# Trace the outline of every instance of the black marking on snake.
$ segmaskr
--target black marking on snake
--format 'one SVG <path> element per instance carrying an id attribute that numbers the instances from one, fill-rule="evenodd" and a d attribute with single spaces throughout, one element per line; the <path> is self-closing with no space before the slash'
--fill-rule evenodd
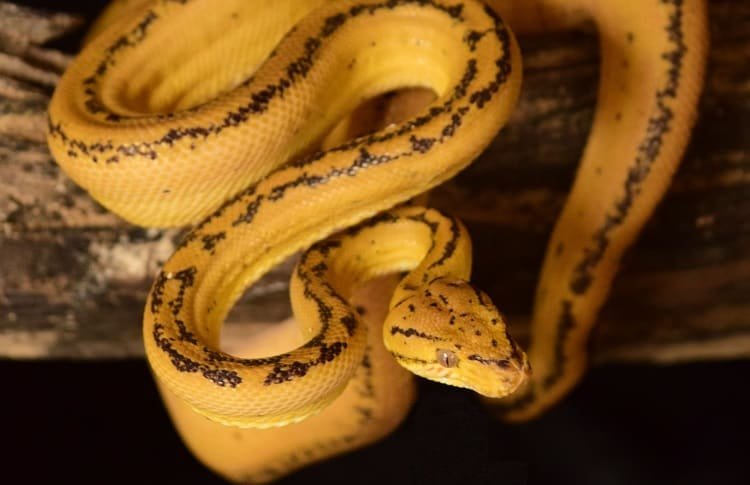
<path id="1" fill-rule="evenodd" d="M 414 313 L 416 309 L 414 305 L 413 304 L 409 304 L 408 307 L 409 312 Z"/>
<path id="2" fill-rule="evenodd" d="M 369 355 L 371 351 L 372 350 L 370 346 L 368 345 L 364 356 L 361 364 L 363 368 L 370 369 L 372 368 L 372 363 L 370 359 Z"/>
<path id="3" fill-rule="evenodd" d="M 429 220 L 427 216 L 429 209 L 415 214 L 404 217 L 408 220 L 423 224 L 428 227 L 432 235 L 436 234 L 440 224 L 436 221 Z"/>
<path id="4" fill-rule="evenodd" d="M 343 233 L 345 237 L 352 237 L 357 235 L 363 231 L 363 230 L 372 228 L 382 224 L 392 224 L 398 222 L 400 218 L 388 212 L 382 212 L 356 225 L 346 229 Z"/>
<path id="5" fill-rule="evenodd" d="M 153 10 L 148 10 L 138 24 L 130 31 L 119 37 L 104 51 L 105 55 L 103 60 L 100 62 L 95 70 L 95 74 L 83 80 L 84 89 L 84 93 L 89 95 L 84 104 L 91 114 L 106 112 L 106 108 L 101 103 L 94 95 L 96 91 L 90 87 L 96 85 L 96 78 L 104 75 L 113 63 L 112 57 L 119 51 L 124 48 L 133 47 L 141 43 L 146 36 L 149 28 L 158 17 Z M 108 120 L 115 121 L 119 121 L 120 117 L 114 113 L 110 113 L 107 117 Z"/>
<path id="6" fill-rule="evenodd" d="M 242 379 L 235 371 L 208 366 L 204 363 L 198 362 L 187 357 L 178 352 L 172 345 L 170 339 L 164 336 L 164 325 L 158 322 L 154 324 L 152 335 L 157 346 L 163 351 L 168 354 L 171 362 L 177 371 L 188 373 L 194 373 L 199 372 L 207 379 L 213 382 L 218 386 L 223 387 L 230 387 L 234 388 L 242 382 Z"/>
<path id="7" fill-rule="evenodd" d="M 318 359 L 313 362 L 300 362 L 289 364 L 280 362 L 287 355 L 264 359 L 239 359 L 204 348 L 204 352 L 210 361 L 219 362 L 233 362 L 248 366 L 264 365 L 272 362 L 280 370 L 267 378 L 273 382 L 280 378 L 291 378 L 313 365 L 317 365 L 327 361 Z M 374 143 L 379 135 L 383 140 L 406 133 L 410 130 L 423 125 L 439 114 L 452 109 L 453 100 L 449 100 L 442 107 L 438 106 L 431 108 L 428 114 L 403 124 L 397 132 L 390 132 L 358 140 L 362 149 L 366 143 Z M 200 230 L 235 204 L 244 203 L 255 195 L 257 184 L 253 184 L 225 202 L 212 214 L 202 221 L 194 231 L 183 240 L 182 246 L 186 245 L 198 238 Z M 352 167 L 365 168 L 372 166 L 372 162 L 381 163 L 412 155 L 414 150 L 392 155 L 375 155 L 365 149 L 361 151 L 350 167 L 326 174 L 330 177 L 344 174 L 356 176 L 358 170 L 350 171 Z M 316 346 L 330 348 L 342 348 L 332 346 L 341 342 L 330 344 L 322 342 L 331 318 L 330 310 L 317 295 L 309 290 L 309 286 L 305 292 L 305 298 L 314 300 L 318 305 L 320 317 L 323 322 L 323 328 L 318 336 L 306 344 L 306 347 Z M 251 223 L 267 198 L 262 194 L 248 202 L 245 213 L 235 223 Z M 461 118 L 471 110 L 467 105 L 456 110 L 447 126 L 443 128 L 443 133 L 449 133 L 451 137 L 460 124 Z M 225 382 L 234 382 L 227 370 L 217 369 L 207 369 L 211 372 L 204 372 L 205 376 L 221 385 Z M 502 66 L 510 67 L 510 47 L 505 46 L 502 57 L 495 62 L 500 69 L 495 76 L 496 80 L 502 77 Z M 318 245 L 317 250 L 322 254 L 339 242 L 333 241 L 326 244 Z M 289 164 L 285 167 L 302 167 L 324 155 L 320 155 L 297 164 Z M 50 121 L 51 131 L 65 137 L 61 128 Z M 469 62 L 467 73 L 463 79 L 473 81 L 474 75 Z M 498 23 L 496 33 L 499 39 L 503 38 L 504 27 Z M 476 92 L 489 92 L 493 94 L 497 91 L 492 84 L 488 87 Z M 291 373 L 285 376 L 283 370 L 290 366 L 294 367 Z M 142 148 L 129 146 L 125 148 L 130 151 L 138 151 Z M 339 353 L 329 352 L 324 355 L 335 357 Z M 458 89 L 457 94 L 465 95 L 465 90 Z M 483 107 L 482 103 L 472 102 L 479 108 Z M 282 198 L 286 189 L 280 189 Z M 442 143 L 446 139 L 440 138 L 437 142 Z M 430 149 L 435 148 L 436 142 Z M 166 347 L 161 347 L 167 352 Z"/>
<path id="8" fill-rule="evenodd" d="M 201 240 L 203 244 L 203 249 L 211 254 L 214 254 L 217 243 L 222 240 L 226 238 L 226 231 L 221 231 L 214 234 L 206 234 L 201 237 Z"/>
<path id="9" fill-rule="evenodd" d="M 469 282 L 467 282 L 468 285 L 472 290 L 475 294 L 477 298 L 477 300 L 480 306 L 487 308 L 488 306 L 487 302 L 485 302 L 485 296 L 481 290 L 473 284 Z"/>
<path id="10" fill-rule="evenodd" d="M 63 144 L 68 146 L 67 153 L 77 157 L 79 153 L 88 157 L 94 164 L 91 153 L 103 153 L 115 149 L 112 141 L 96 142 L 88 145 L 82 141 L 70 138 L 62 128 L 61 123 L 54 123 L 49 116 L 47 122 L 49 135 L 53 137 L 59 137 Z M 132 154 L 137 154 L 151 157 L 151 152 L 145 152 L 141 153 L 134 150 Z"/>
<path id="11" fill-rule="evenodd" d="M 312 289 L 312 277 L 303 270 L 307 258 L 312 252 L 307 252 L 298 266 L 297 274 L 303 285 L 303 294 L 305 298 L 314 302 L 318 308 L 318 318 L 322 325 L 320 332 L 303 346 L 307 348 L 318 347 L 321 353 L 317 359 L 305 362 L 293 362 L 289 364 L 280 361 L 274 366 L 274 370 L 265 378 L 264 385 L 283 382 L 306 374 L 311 367 L 332 361 L 348 345 L 344 342 L 335 342 L 331 344 L 324 342 L 333 316 L 333 308 L 326 303 L 324 298 L 316 294 Z M 313 275 L 319 279 L 318 284 L 327 289 L 329 297 L 339 301 L 344 308 L 349 308 L 348 302 L 336 292 L 332 286 L 324 281 L 320 281 L 324 276 L 323 272 L 317 273 L 313 270 Z M 349 336 L 355 335 L 359 321 L 354 313 L 350 313 L 339 318 L 339 321 L 346 330 Z M 314 247 L 320 251 L 320 247 L 327 248 L 322 251 L 327 254 L 332 245 L 320 243 Z M 315 265 L 319 271 L 321 266 Z"/>
<path id="12" fill-rule="evenodd" d="M 323 328 L 318 335 L 304 346 L 312 346 L 319 345 L 319 340 L 323 338 L 327 331 L 332 317 L 333 317 L 333 308 L 325 303 L 325 299 L 314 293 L 310 287 L 310 280 L 303 280 L 304 286 L 303 294 L 306 299 L 314 301 L 316 303 L 318 310 L 318 317 L 321 322 L 323 322 Z"/>
<path id="13" fill-rule="evenodd" d="M 364 147 L 359 150 L 358 157 L 347 167 L 343 169 L 338 168 L 334 168 L 324 175 L 311 175 L 305 172 L 294 179 L 276 186 L 271 189 L 268 196 L 268 200 L 272 202 L 278 201 L 284 197 L 287 190 L 302 186 L 311 187 L 327 184 L 330 180 L 343 175 L 352 176 L 356 176 L 360 170 L 390 162 L 394 158 L 390 155 L 373 155 Z M 253 202 L 255 211 L 262 201 L 262 195 L 259 195 L 257 199 Z M 245 217 L 235 221 L 235 225 L 243 222 L 248 223 L 253 219 Z"/>
<path id="14" fill-rule="evenodd" d="M 354 334 L 358 323 L 356 318 L 352 315 L 345 315 L 340 318 L 340 322 L 343 324 L 346 329 L 349 336 L 355 335 Z"/>
<path id="15" fill-rule="evenodd" d="M 400 327 L 396 326 L 392 326 L 390 330 L 391 335 L 401 334 L 405 337 L 415 337 L 426 340 L 433 341 L 443 341 L 444 339 L 440 337 L 422 332 L 412 328 L 404 329 Z"/>
<path id="16" fill-rule="evenodd" d="M 218 351 L 206 347 L 202 347 L 202 351 L 208 361 L 215 363 L 230 363 L 244 366 L 245 367 L 254 367 L 279 363 L 284 359 L 289 357 L 289 353 L 269 357 L 259 358 L 245 358 L 237 357 Z"/>
<path id="17" fill-rule="evenodd" d="M 454 136 L 457 129 L 461 126 L 462 116 L 467 112 L 469 108 L 463 107 L 458 109 L 458 113 L 451 114 L 451 122 L 444 127 L 441 133 L 441 138 L 450 138 Z"/>
<path id="18" fill-rule="evenodd" d="M 347 310 L 347 315 L 339 320 L 345 327 L 350 336 L 353 334 L 356 327 L 360 322 L 357 317 L 356 312 L 351 311 L 351 307 L 348 301 L 341 295 L 338 292 L 325 278 L 321 277 L 318 283 L 321 287 L 325 288 L 330 299 L 338 301 L 340 308 Z M 323 338 L 322 337 L 315 337 L 317 338 Z"/>
<path id="19" fill-rule="evenodd" d="M 476 59 L 471 58 L 468 61 L 460 82 L 455 86 L 452 98 L 454 100 L 459 100 L 466 96 L 468 88 L 478 73 L 478 71 Z"/>
<path id="20" fill-rule="evenodd" d="M 427 270 L 442 266 L 450 257 L 452 257 L 458 245 L 458 241 L 460 237 L 460 229 L 457 220 L 453 217 L 449 217 L 450 221 L 450 225 L 449 229 L 451 233 L 451 239 L 443 245 L 443 253 L 440 258 L 431 264 Z"/>
<path id="21" fill-rule="evenodd" d="M 441 300 L 444 305 L 448 305 L 449 304 L 449 300 L 442 294 L 438 294 L 438 298 Z"/>
<path id="22" fill-rule="evenodd" d="M 411 143 L 412 150 L 419 153 L 425 153 L 429 151 L 432 146 L 436 141 L 436 138 L 425 137 L 419 138 L 414 135 L 412 135 L 409 139 Z"/>
<path id="23" fill-rule="evenodd" d="M 171 129 L 161 137 L 148 142 L 134 143 L 119 146 L 116 150 L 125 156 L 139 155 L 154 159 L 158 156 L 156 148 L 161 145 L 172 145 L 177 141 L 186 137 L 195 139 L 217 134 L 227 128 L 237 126 L 248 120 L 251 115 L 265 113 L 272 101 L 283 96 L 285 91 L 307 76 L 314 63 L 314 57 L 321 47 L 323 39 L 329 37 L 350 19 L 367 12 L 371 14 L 378 10 L 385 9 L 391 10 L 397 7 L 412 4 L 424 7 L 429 6 L 445 13 L 455 20 L 463 21 L 461 15 L 464 5 L 446 6 L 431 0 L 390 0 L 383 3 L 369 5 L 353 6 L 347 13 L 341 12 L 326 18 L 317 36 L 306 39 L 304 43 L 304 53 L 289 63 L 284 71 L 286 75 L 274 84 L 269 84 L 257 92 L 249 95 L 250 101 L 234 111 L 228 111 L 221 123 L 202 127 L 198 126 Z M 113 45 L 106 49 L 104 57 L 93 74 L 83 81 L 84 105 L 91 114 L 106 113 L 106 109 L 96 95 L 99 80 L 113 63 L 115 54 L 123 48 L 137 46 L 146 36 L 149 26 L 159 17 L 150 9 L 141 22 L 132 31 L 116 40 Z M 56 128 L 49 133 L 60 135 L 64 142 L 68 139 L 61 127 L 50 120 L 49 125 Z M 107 113 L 105 119 L 116 122 L 122 118 L 114 113 Z M 78 141 L 78 148 L 85 152 L 92 148 Z M 252 76 L 240 85 L 248 86 L 253 80 Z M 501 21 L 495 16 L 496 30 L 502 25 Z M 156 115 L 157 118 L 170 118 L 170 115 Z M 278 55 L 275 49 L 268 58 Z"/>
<path id="24" fill-rule="evenodd" d="M 443 105 L 431 107 L 428 111 L 428 114 L 417 117 L 402 124 L 399 129 L 393 131 L 377 132 L 354 139 L 337 146 L 324 151 L 319 151 L 291 162 L 285 165 L 287 167 L 301 168 L 310 165 L 326 156 L 330 153 L 347 151 L 358 148 L 371 146 L 378 143 L 387 141 L 410 132 L 414 129 L 422 126 L 441 114 L 452 109 L 453 100 L 449 99 Z"/>
<path id="25" fill-rule="evenodd" d="M 163 302 L 163 298 L 164 290 L 166 283 L 169 279 L 166 274 L 162 270 L 158 275 L 156 280 L 151 290 L 150 295 L 151 300 L 150 303 L 150 311 L 152 315 L 156 315 L 160 309 Z"/>
<path id="26" fill-rule="evenodd" d="M 469 50 L 473 53 L 476 49 L 477 43 L 488 33 L 492 32 L 495 29 L 487 29 L 482 31 L 470 30 L 464 37 L 464 42 L 469 46 Z"/>
<path id="27" fill-rule="evenodd" d="M 160 272 L 152 288 L 151 293 L 150 311 L 152 315 L 156 315 L 161 309 L 161 307 L 164 302 L 164 292 L 166 285 L 169 281 L 178 281 L 180 286 L 176 298 L 167 303 L 172 311 L 173 315 L 177 316 L 182 307 L 185 290 L 194 285 L 197 268 L 192 266 L 173 273 Z"/>
<path id="28" fill-rule="evenodd" d="M 479 362 L 480 364 L 487 365 L 493 365 L 497 366 L 501 368 L 507 368 L 511 366 L 509 359 L 497 359 L 485 358 L 477 354 L 473 354 L 468 356 L 468 360 Z"/>
<path id="29" fill-rule="evenodd" d="M 322 178 L 308 176 L 304 174 L 291 185 L 298 184 L 313 185 L 326 182 L 331 178 L 344 174 L 355 176 L 358 168 L 365 168 L 377 164 L 388 162 L 406 156 L 412 156 L 413 152 L 404 152 L 397 155 L 375 156 L 362 147 L 359 155 L 349 167 L 341 169 L 334 169 Z M 193 233 L 182 242 L 186 244 L 194 238 L 197 231 L 222 214 L 225 209 L 237 203 L 241 203 L 242 199 L 246 197 L 251 197 L 256 193 L 257 183 L 245 189 L 239 194 L 222 204 L 217 211 L 202 221 Z M 237 219 L 234 224 L 252 222 L 264 199 L 265 195 L 261 194 L 254 199 L 247 203 L 245 214 Z M 458 116 L 452 116 L 451 121 L 442 131 L 452 133 L 456 127 L 460 125 L 460 120 L 469 110 L 468 106 L 457 109 Z M 279 200 L 288 188 L 283 185 L 271 190 L 275 200 Z M 503 56 L 495 63 L 499 66 L 504 65 L 510 66 L 509 55 L 509 49 L 505 49 Z M 417 120 L 404 125 L 401 131 L 408 129 L 419 124 L 421 119 L 417 118 Z M 437 112 L 441 112 L 440 107 L 435 107 L 430 110 L 430 116 L 423 118 L 426 122 Z M 500 37 L 503 31 L 498 31 Z"/>
<path id="30" fill-rule="evenodd" d="M 192 332 L 188 331 L 184 321 L 179 319 L 175 318 L 174 322 L 178 329 L 179 335 L 179 339 L 182 341 L 188 342 L 194 345 L 198 345 L 198 341 Z"/>
<path id="31" fill-rule="evenodd" d="M 575 268 L 573 277 L 569 284 L 571 291 L 576 295 L 584 295 L 593 283 L 593 272 L 603 258 L 610 241 L 610 234 L 625 221 L 661 149 L 663 137 L 670 130 L 673 113 L 666 103 L 667 99 L 677 98 L 682 61 L 687 51 L 682 28 L 683 0 L 661 0 L 662 4 L 675 7 L 665 28 L 673 48 L 660 56 L 668 63 L 666 85 L 655 93 L 655 114 L 649 120 L 645 136 L 638 148 L 638 153 L 628 172 L 623 188 L 624 194 L 614 205 L 612 211 L 607 214 L 605 221 L 595 233 L 593 239 L 593 245 L 584 249 L 584 256 Z M 543 378 L 542 385 L 546 390 L 552 387 L 563 377 L 566 360 L 564 353 L 564 342 L 577 324 L 572 314 L 572 302 L 566 299 L 561 302 L 561 311 L 558 322 L 558 330 L 554 347 L 554 363 L 552 373 Z M 506 411 L 515 411 L 533 405 L 537 400 L 535 388 L 530 386 L 523 396 L 502 407 Z M 635 40 L 632 32 L 627 32 L 626 37 L 629 44 Z"/>
<path id="32" fill-rule="evenodd" d="M 323 276 L 327 271 L 328 269 L 328 265 L 323 261 L 322 261 L 311 267 L 311 271 L 313 272 L 315 276 L 319 278 Z"/>
<path id="33" fill-rule="evenodd" d="M 324 240 L 315 244 L 313 247 L 313 250 L 324 256 L 328 256 L 332 250 L 340 247 L 342 242 L 332 239 Z"/>
<path id="34" fill-rule="evenodd" d="M 194 285 L 197 269 L 194 267 L 190 267 L 175 273 L 172 279 L 180 282 L 178 292 L 175 298 L 167 302 L 167 305 L 171 310 L 173 316 L 177 317 L 181 311 L 184 304 L 184 298 L 186 290 Z"/>
<path id="35" fill-rule="evenodd" d="M 319 356 L 315 359 L 310 361 L 304 362 L 295 361 L 291 363 L 280 363 L 275 365 L 273 369 L 264 380 L 263 385 L 279 384 L 290 381 L 296 378 L 304 377 L 312 367 L 333 361 L 348 345 L 344 342 L 335 342 L 329 345 L 324 343 L 319 346 L 320 352 Z"/>
<path id="36" fill-rule="evenodd" d="M 674 10 L 670 15 L 666 30 L 672 49 L 662 53 L 661 58 L 667 62 L 667 83 L 655 93 L 655 114 L 648 121 L 645 137 L 638 147 L 636 158 L 629 169 L 622 189 L 624 194 L 607 214 L 604 223 L 594 234 L 592 245 L 584 249 L 584 256 L 577 265 L 570 286 L 571 291 L 578 295 L 585 293 L 593 282 L 593 272 L 603 258 L 610 242 L 611 233 L 624 223 L 644 184 L 650 173 L 653 165 L 660 153 L 665 134 L 669 132 L 674 115 L 672 110 L 667 104 L 667 100 L 677 98 L 680 77 L 684 57 L 687 51 L 682 28 L 683 0 L 661 0 L 662 4 L 674 6 Z"/>
<path id="37" fill-rule="evenodd" d="M 561 256 L 564 251 L 564 247 L 565 247 L 563 242 L 559 242 L 556 247 L 555 250 L 555 256 L 559 257 L 560 256 Z"/>
<path id="38" fill-rule="evenodd" d="M 354 408 L 360 416 L 360 420 L 365 422 L 373 419 L 373 410 L 370 408 L 360 407 L 362 406 L 357 406 Z"/>
<path id="39" fill-rule="evenodd" d="M 310 277 L 303 273 L 301 278 L 306 286 L 304 291 L 305 297 L 314 301 L 317 305 L 322 328 L 318 335 L 305 344 L 306 348 L 317 347 L 320 353 L 314 360 L 306 361 L 284 362 L 292 355 L 288 353 L 267 358 L 239 358 L 205 347 L 202 350 L 206 358 L 205 362 L 197 362 L 179 353 L 172 345 L 170 339 L 163 336 L 163 324 L 155 324 L 154 336 L 157 346 L 169 355 L 171 361 L 177 370 L 183 372 L 199 372 L 217 385 L 235 387 L 241 383 L 242 379 L 235 371 L 212 366 L 208 363 L 230 363 L 250 367 L 273 365 L 272 369 L 263 381 L 265 385 L 285 382 L 306 375 L 311 367 L 333 361 L 348 345 L 344 342 L 329 343 L 322 341 L 326 335 L 333 316 L 332 308 L 325 303 L 323 299 L 309 289 Z M 152 308 L 158 311 L 162 304 L 162 297 L 165 283 L 174 278 L 182 283 L 176 298 L 168 303 L 175 317 L 181 311 L 184 289 L 194 283 L 195 268 L 188 268 L 169 278 L 165 275 L 160 275 L 153 291 Z M 354 315 L 345 315 L 339 320 L 350 336 L 354 334 L 358 322 Z M 181 339 L 194 344 L 198 343 L 184 327 L 177 318 L 175 322 L 179 330 Z M 331 295 L 340 299 L 333 289 L 328 285 Z"/>
<path id="40" fill-rule="evenodd" d="M 416 358 L 408 356 L 395 352 L 391 352 L 394 358 L 401 361 L 414 363 L 421 364 L 437 364 L 437 360 L 428 360 Z"/>
<path id="41" fill-rule="evenodd" d="M 551 387 L 563 376 L 566 362 L 564 344 L 568 336 L 578 324 L 572 314 L 572 302 L 569 300 L 562 300 L 557 327 L 558 333 L 554 348 L 554 359 L 552 367 L 552 372 L 546 376 L 542 382 L 542 387 L 547 390 Z"/>
<path id="42" fill-rule="evenodd" d="M 245 213 L 238 217 L 232 224 L 234 226 L 244 223 L 244 224 L 248 224 L 252 222 L 258 211 L 265 197 L 265 194 L 259 194 L 255 199 L 247 204 L 246 207 Z"/>
<path id="43" fill-rule="evenodd" d="M 393 304 L 393 308 L 397 308 L 398 307 L 407 301 L 411 298 L 412 298 L 411 296 L 407 296 L 398 302 L 394 305 Z"/>
<path id="44" fill-rule="evenodd" d="M 487 87 L 472 94 L 469 99 L 471 103 L 482 109 L 485 103 L 491 99 L 498 91 L 501 85 L 507 82 L 512 70 L 509 60 L 511 56 L 510 47 L 511 49 L 511 35 L 507 29 L 503 28 L 496 28 L 494 31 L 502 47 L 503 54 L 495 63 L 498 69 L 494 80 Z M 495 22 L 496 26 L 502 25 L 502 21 L 498 15 L 488 6 L 484 4 L 484 10 Z"/>

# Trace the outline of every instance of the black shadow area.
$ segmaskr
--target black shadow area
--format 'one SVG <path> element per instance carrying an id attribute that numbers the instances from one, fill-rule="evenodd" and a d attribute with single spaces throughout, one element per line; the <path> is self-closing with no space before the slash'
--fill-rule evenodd
<path id="1" fill-rule="evenodd" d="M 582 385 L 566 400 L 541 419 L 525 425 L 509 426 L 492 420 L 471 393 L 421 381 L 420 399 L 405 423 L 391 437 L 376 445 L 306 469 L 278 483 L 289 484 L 508 484 L 706 484 L 737 485 L 750 483 L 746 455 L 750 430 L 750 398 L 746 389 L 750 361 L 657 367 L 640 365 L 600 367 L 591 371 Z M 209 484 L 222 482 L 194 460 L 180 442 L 162 406 L 144 361 L 82 363 L 60 362 L 29 363 L 0 361 L 3 387 L 0 408 L 3 424 L 2 483 L 156 483 Z"/>

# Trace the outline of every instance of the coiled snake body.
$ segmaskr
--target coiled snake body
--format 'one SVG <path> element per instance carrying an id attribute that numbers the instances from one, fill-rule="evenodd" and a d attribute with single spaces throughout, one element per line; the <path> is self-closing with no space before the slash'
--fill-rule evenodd
<path id="1" fill-rule="evenodd" d="M 271 357 L 239 358 L 218 350 L 220 324 L 244 288 L 289 254 L 404 201 L 444 181 L 469 164 L 507 120 L 520 86 L 520 57 L 512 33 L 494 11 L 474 1 L 400 0 L 210 2 L 166 1 L 121 3 L 62 79 L 50 106 L 49 148 L 66 171 L 104 205 L 130 221 L 152 227 L 199 222 L 165 264 L 150 293 L 143 319 L 146 353 L 172 414 L 190 447 L 213 468 L 233 480 L 269 480 L 316 459 L 377 439 L 398 424 L 414 395 L 403 373 L 390 362 L 378 339 L 368 338 L 360 317 L 347 301 L 357 283 L 387 271 L 411 271 L 398 285 L 382 332 L 386 345 L 402 366 L 433 379 L 470 388 L 496 399 L 519 389 L 503 410 L 508 419 L 530 418 L 559 398 L 582 374 L 585 362 L 584 344 L 620 259 L 664 191 L 682 153 L 695 113 L 705 50 L 704 2 L 653 0 L 639 7 L 626 2 L 527 2 L 521 7 L 493 2 L 520 25 L 539 26 L 550 20 L 539 12 L 556 12 L 566 26 L 591 13 L 602 31 L 602 85 L 592 135 L 567 204 L 552 237 L 537 296 L 530 353 L 534 377 L 526 380 L 528 365 L 487 296 L 467 285 L 470 262 L 468 238 L 458 222 L 426 209 L 407 207 L 388 212 L 309 249 L 294 274 L 291 297 L 307 344 Z M 420 116 L 318 153 L 308 150 L 360 101 L 403 86 L 430 87 L 438 97 Z M 382 395 L 388 380 L 403 392 L 395 399 Z M 257 428 L 290 424 L 285 428 L 233 430 L 218 423 Z"/>

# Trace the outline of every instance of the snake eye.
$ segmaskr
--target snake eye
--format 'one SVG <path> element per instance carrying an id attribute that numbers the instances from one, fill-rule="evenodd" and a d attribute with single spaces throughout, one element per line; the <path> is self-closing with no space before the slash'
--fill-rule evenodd
<path id="1" fill-rule="evenodd" d="M 438 349 L 436 354 L 437 356 L 437 362 L 444 367 L 456 367 L 458 364 L 458 357 L 452 351 L 443 349 Z"/>

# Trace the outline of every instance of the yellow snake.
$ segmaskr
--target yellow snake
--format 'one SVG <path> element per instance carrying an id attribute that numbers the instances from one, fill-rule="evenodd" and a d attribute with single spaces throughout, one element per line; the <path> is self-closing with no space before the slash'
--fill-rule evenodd
<path id="1" fill-rule="evenodd" d="M 49 148 L 66 171 L 104 205 L 134 223 L 153 226 L 179 225 L 203 219 L 164 266 L 150 294 L 143 322 L 147 355 L 178 426 L 192 449 L 212 467 L 232 480 L 269 480 L 313 460 L 377 439 L 399 422 L 413 393 L 406 390 L 391 414 L 382 406 L 363 414 L 353 403 L 356 385 L 384 393 L 367 378 L 405 382 L 384 359 L 373 367 L 370 357 L 386 358 L 366 337 L 357 313 L 344 301 L 362 279 L 390 270 L 413 270 L 398 286 L 382 335 L 401 363 L 418 374 L 499 397 L 522 384 L 528 366 L 486 296 L 460 281 L 468 277 L 468 256 L 457 257 L 455 269 L 435 249 L 452 254 L 468 239 L 458 223 L 421 208 L 399 208 L 312 248 L 302 259 L 332 257 L 297 269 L 291 296 L 308 343 L 293 351 L 263 358 L 237 358 L 217 349 L 221 322 L 243 289 L 288 254 L 422 192 L 454 175 L 481 151 L 507 119 L 520 85 L 520 58 L 513 36 L 495 12 L 473 1 L 402 0 L 210 2 L 192 1 L 130 2 L 100 35 L 94 37 L 63 77 L 50 105 Z M 535 375 L 503 410 L 510 419 L 530 418 L 555 401 L 577 381 L 586 365 L 584 344 L 622 255 L 662 195 L 684 149 L 695 114 L 706 48 L 705 6 L 702 1 L 594 2 L 491 2 L 522 28 L 569 26 L 590 15 L 602 31 L 602 80 L 595 123 L 572 192 L 551 240 L 537 295 L 530 358 Z M 352 107 L 377 94 L 405 86 L 424 86 L 437 92 L 437 99 L 421 116 L 323 152 L 309 151 Z M 199 418 L 192 409 L 223 423 L 260 427 L 296 422 L 330 404 L 341 393 L 341 397 L 322 413 L 284 428 L 235 431 Z M 287 431 L 294 430 L 289 450 L 261 453 Z M 451 331 L 451 316 L 462 316 L 462 332 Z M 407 220 L 408 230 L 393 237 L 390 231 Z M 356 415 L 381 416 L 366 426 Z"/>
<path id="2" fill-rule="evenodd" d="M 534 377 L 508 401 L 487 400 L 506 420 L 522 421 L 533 418 L 558 401 L 578 382 L 586 369 L 588 337 L 609 291 L 623 253 L 633 242 L 667 189 L 685 150 L 696 118 L 709 41 L 705 0 L 624 0 L 612 1 L 582 0 L 535 0 L 524 2 L 493 0 L 492 4 L 505 14 L 510 24 L 522 30 L 543 30 L 572 27 L 593 21 L 599 32 L 601 58 L 600 83 L 593 125 L 571 190 L 551 236 L 537 286 L 531 325 L 531 343 L 528 350 Z"/>

